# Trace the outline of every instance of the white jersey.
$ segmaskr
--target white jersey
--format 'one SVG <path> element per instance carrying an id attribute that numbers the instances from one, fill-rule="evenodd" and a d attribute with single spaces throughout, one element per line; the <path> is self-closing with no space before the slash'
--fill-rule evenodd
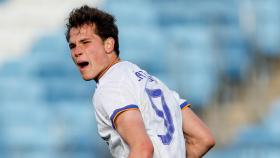
<path id="1" fill-rule="evenodd" d="M 93 102 L 95 109 L 98 131 L 102 138 L 106 141 L 113 156 L 117 158 L 127 158 L 129 154 L 129 147 L 124 141 L 115 129 L 115 121 L 118 115 L 126 110 L 135 109 L 135 108 L 140 110 L 144 122 L 145 128 L 153 144 L 154 150 L 154 158 L 185 158 L 186 152 L 185 143 L 182 128 L 182 116 L 181 109 L 190 105 L 186 100 L 180 99 L 177 93 L 168 89 L 163 83 L 156 78 L 150 75 L 145 71 L 141 69 L 136 65 L 126 61 L 122 61 L 112 66 L 102 77 L 97 84 L 97 87 L 93 98 Z"/>

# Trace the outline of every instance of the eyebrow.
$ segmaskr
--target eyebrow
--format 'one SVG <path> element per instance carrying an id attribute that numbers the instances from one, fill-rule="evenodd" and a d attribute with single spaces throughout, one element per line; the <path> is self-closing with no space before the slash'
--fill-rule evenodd
<path id="1" fill-rule="evenodd" d="M 84 38 L 79 40 L 78 42 L 80 43 L 90 40 L 90 38 L 86 37 Z M 76 44 L 71 42 L 69 42 L 69 48 L 76 46 Z"/>
<path id="2" fill-rule="evenodd" d="M 78 41 L 80 42 L 84 42 L 90 40 L 89 38 L 84 38 L 80 40 Z"/>

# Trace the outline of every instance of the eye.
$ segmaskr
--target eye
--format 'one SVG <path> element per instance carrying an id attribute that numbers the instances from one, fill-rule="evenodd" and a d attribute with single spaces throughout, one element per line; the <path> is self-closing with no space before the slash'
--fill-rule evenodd
<path id="1" fill-rule="evenodd" d="M 74 49 L 76 45 L 72 43 L 71 44 L 70 42 L 69 47 L 72 51 L 73 47 Z"/>
<path id="2" fill-rule="evenodd" d="M 90 43 L 90 41 L 84 41 L 81 43 L 85 44 Z"/>

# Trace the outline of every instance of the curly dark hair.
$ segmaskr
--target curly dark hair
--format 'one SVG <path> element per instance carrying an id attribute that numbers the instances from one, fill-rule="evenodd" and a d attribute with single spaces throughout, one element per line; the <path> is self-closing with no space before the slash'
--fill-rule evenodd
<path id="1" fill-rule="evenodd" d="M 95 33 L 100 36 L 102 40 L 106 40 L 107 38 L 111 37 L 115 40 L 115 44 L 114 49 L 118 57 L 119 55 L 119 50 L 118 33 L 118 29 L 115 23 L 116 19 L 110 14 L 96 8 L 93 8 L 86 5 L 85 5 L 78 8 L 74 9 L 71 11 L 69 15 L 68 22 L 66 25 L 67 29 L 66 34 L 65 33 L 67 42 L 69 42 L 70 35 L 69 35 L 71 28 L 77 28 L 82 26 L 86 24 L 95 24 Z"/>

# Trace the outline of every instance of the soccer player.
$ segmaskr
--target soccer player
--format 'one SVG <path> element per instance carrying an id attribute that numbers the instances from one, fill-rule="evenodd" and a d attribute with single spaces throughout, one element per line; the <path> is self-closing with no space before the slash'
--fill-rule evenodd
<path id="1" fill-rule="evenodd" d="M 71 55 L 84 80 L 95 80 L 97 84 L 93 99 L 99 135 L 106 141 L 113 156 L 117 158 L 186 158 L 184 157 L 195 158 L 202 157 L 215 143 L 214 139 L 208 127 L 191 111 L 189 102 L 180 98 L 178 94 L 170 89 L 158 79 L 136 65 L 130 62 L 120 60 L 119 55 L 118 30 L 113 16 L 101 10 L 86 5 L 79 8 L 73 9 L 68 18 L 66 37 L 71 51 Z"/>

